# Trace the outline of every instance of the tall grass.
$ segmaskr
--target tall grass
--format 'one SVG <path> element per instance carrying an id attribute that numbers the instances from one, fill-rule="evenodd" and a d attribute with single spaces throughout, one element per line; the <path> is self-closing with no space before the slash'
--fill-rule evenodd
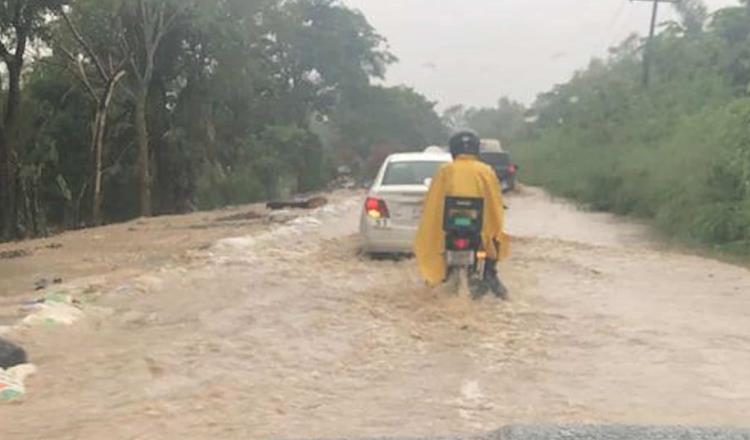
<path id="1" fill-rule="evenodd" d="M 517 145 L 514 150 L 516 160 L 523 165 L 525 178 L 529 183 L 545 187 L 554 194 L 574 199 L 592 209 L 651 218 L 664 232 L 687 242 L 705 244 L 733 252 L 750 254 L 750 99 L 734 99 L 727 103 L 710 105 L 667 122 L 664 117 L 658 119 L 663 125 L 657 128 L 641 117 L 624 118 L 619 125 L 610 126 L 605 137 L 599 136 L 590 128 L 560 126 L 546 130 L 533 139 Z"/>

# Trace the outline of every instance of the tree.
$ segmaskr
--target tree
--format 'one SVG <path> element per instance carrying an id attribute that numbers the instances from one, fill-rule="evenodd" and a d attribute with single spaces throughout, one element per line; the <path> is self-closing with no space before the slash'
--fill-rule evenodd
<path id="1" fill-rule="evenodd" d="M 591 208 L 641 216 L 651 219 L 669 233 L 682 239 L 746 253 L 750 253 L 750 185 L 750 163 L 748 127 L 750 106 L 747 95 L 750 78 L 750 22 L 746 6 L 722 9 L 714 14 L 705 27 L 705 10 L 700 2 L 686 1 L 679 6 L 682 24 L 667 27 L 654 38 L 654 81 L 648 91 L 639 87 L 639 39 L 630 38 L 614 50 L 608 60 L 597 60 L 574 75 L 572 79 L 539 96 L 533 107 L 539 118 L 533 125 L 533 136 L 522 137 L 521 148 L 514 148 L 514 158 L 524 165 L 524 177 L 527 182 L 544 186 L 551 192 L 574 199 Z"/>
<path id="2" fill-rule="evenodd" d="M 27 75 L 24 80 L 24 91 L 26 106 L 45 110 L 40 118 L 32 113 L 23 118 L 43 119 L 43 125 L 35 130 L 38 138 L 52 140 L 56 150 L 54 163 L 49 163 L 45 171 L 45 177 L 42 182 L 45 196 L 42 206 L 50 218 L 52 225 L 66 228 L 82 226 L 83 210 L 92 206 L 83 206 L 83 198 L 90 192 L 91 182 L 91 99 L 74 75 L 62 64 L 53 55 L 31 64 Z M 27 145 L 27 149 L 37 148 L 33 145 Z"/>
<path id="3" fill-rule="evenodd" d="M 464 128 L 468 127 L 468 122 L 466 116 L 467 109 L 462 105 L 455 105 L 450 107 L 443 112 L 442 118 L 443 122 L 447 127 L 453 131 L 457 131 Z"/>
<path id="4" fill-rule="evenodd" d="M 482 137 L 489 138 L 499 139 L 506 143 L 511 143 L 515 140 L 523 136 L 526 126 L 525 118 L 526 110 L 525 106 L 519 103 L 504 97 L 499 100 L 496 108 L 468 109 L 465 113 L 466 126 L 478 132 Z"/>
<path id="5" fill-rule="evenodd" d="M 99 0 L 79 1 L 75 10 L 77 20 L 73 18 L 61 7 L 58 12 L 69 35 L 59 35 L 56 45 L 65 56 L 72 72 L 78 79 L 92 102 L 94 108 L 91 126 L 92 182 L 92 224 L 97 225 L 102 224 L 103 187 L 102 188 L 105 141 L 110 108 L 116 88 L 127 72 L 127 65 L 131 57 L 127 48 L 119 44 L 124 35 L 121 23 L 112 4 Z M 75 49 L 65 47 L 74 45 Z"/>
<path id="6" fill-rule="evenodd" d="M 409 89 L 371 86 L 372 78 L 382 78 L 389 63 L 394 60 L 384 41 L 361 14 L 334 0 L 92 0 L 36 0 L 0 2 L 0 11 L 5 18 L 0 40 L 8 49 L 3 61 L 11 64 L 14 82 L 2 78 L 15 92 L 0 94 L 12 104 L 4 107 L 7 123 L 1 124 L 2 220 L 15 235 L 22 231 L 40 235 L 48 218 L 53 226 L 68 227 L 131 219 L 139 215 L 186 212 L 197 207 L 210 208 L 321 188 L 341 156 L 359 164 L 388 150 L 420 147 L 444 139 L 443 127 L 431 101 Z M 18 42 L 40 42 L 35 57 L 16 58 Z M 12 13 L 19 4 L 24 17 L 33 9 L 34 25 L 26 28 Z"/>
<path id="7" fill-rule="evenodd" d="M 680 16 L 682 24 L 686 32 L 687 33 L 693 35 L 702 32 L 709 17 L 708 9 L 703 0 L 683 0 L 674 3 L 674 7 Z"/>
<path id="8" fill-rule="evenodd" d="M 360 163 L 352 165 L 369 164 L 376 160 L 371 157 L 376 150 L 381 154 L 385 151 L 394 152 L 421 149 L 431 145 L 444 143 L 447 138 L 446 128 L 435 110 L 436 103 L 430 101 L 422 95 L 407 87 L 393 87 L 371 86 L 341 102 L 337 110 L 332 117 L 333 125 L 338 133 L 337 147 L 338 151 L 352 150 L 355 154 L 354 160 Z M 374 172 L 369 167 L 364 173 Z"/>
<path id="9" fill-rule="evenodd" d="M 133 118 L 138 155 L 137 165 L 139 205 L 141 216 L 148 216 L 152 215 L 152 182 L 150 170 L 150 152 L 147 113 L 149 93 L 154 78 L 156 57 L 166 36 L 172 31 L 179 20 L 185 17 L 191 6 L 190 1 L 168 0 L 123 0 L 121 11 L 126 30 L 123 41 L 130 53 L 129 80 L 134 107 Z"/>
<path id="10" fill-rule="evenodd" d="M 339 99 L 346 99 L 346 95 L 368 86 L 372 78 L 383 78 L 387 66 L 397 60 L 384 46 L 384 39 L 375 31 L 362 14 L 346 7 L 336 0 L 299 0 L 282 3 L 276 14 L 272 15 L 274 42 L 271 56 L 278 71 L 278 82 L 285 116 L 303 125 L 311 112 L 326 113 L 331 111 Z"/>
<path id="11" fill-rule="evenodd" d="M 7 90 L 5 96 L 4 114 L 0 123 L 0 210 L 2 214 L 2 228 L 0 235 L 6 238 L 14 237 L 17 233 L 17 203 L 16 186 L 18 166 L 18 148 L 17 141 L 21 108 L 21 77 L 26 59 L 26 54 L 29 44 L 45 30 L 45 20 L 65 0 L 2 0 L 0 4 L 0 57 L 6 68 L 7 82 Z"/>

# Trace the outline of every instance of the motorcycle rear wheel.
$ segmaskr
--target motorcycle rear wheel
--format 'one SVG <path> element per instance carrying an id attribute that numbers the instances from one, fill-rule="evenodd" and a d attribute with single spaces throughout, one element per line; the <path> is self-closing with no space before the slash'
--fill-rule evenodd
<path id="1" fill-rule="evenodd" d="M 457 267 L 451 267 L 445 285 L 446 292 L 450 295 L 456 296 L 460 296 L 468 290 L 464 286 L 468 286 L 467 277 L 467 272 L 465 268 Z"/>

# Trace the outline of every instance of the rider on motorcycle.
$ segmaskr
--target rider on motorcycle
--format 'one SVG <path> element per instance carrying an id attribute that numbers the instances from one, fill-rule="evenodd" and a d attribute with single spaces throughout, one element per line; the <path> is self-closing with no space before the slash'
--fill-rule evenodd
<path id="1" fill-rule="evenodd" d="M 445 240 L 443 229 L 443 210 L 445 197 L 461 197 L 482 198 L 484 202 L 484 217 L 482 233 L 483 250 L 486 254 L 484 281 L 485 287 L 501 298 L 506 298 L 508 291 L 499 278 L 497 270 L 497 260 L 509 256 L 509 240 L 504 231 L 504 209 L 502 193 L 497 175 L 490 167 L 479 160 L 481 139 L 474 131 L 464 130 L 453 135 L 449 142 L 454 161 L 443 166 L 434 176 L 425 200 L 424 210 L 417 234 L 414 249 L 420 271 L 429 284 L 434 286 L 443 283 L 447 277 L 444 254 Z"/>

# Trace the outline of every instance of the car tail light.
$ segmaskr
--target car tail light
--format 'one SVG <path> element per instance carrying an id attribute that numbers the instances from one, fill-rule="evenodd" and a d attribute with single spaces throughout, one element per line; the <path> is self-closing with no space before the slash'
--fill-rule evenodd
<path id="1" fill-rule="evenodd" d="M 365 204 L 365 210 L 369 216 L 375 219 L 388 218 L 389 214 L 385 201 L 372 197 L 367 197 Z"/>
<path id="2" fill-rule="evenodd" d="M 458 250 L 465 250 L 469 248 L 470 246 L 470 240 L 465 238 L 457 238 L 453 240 L 454 247 Z"/>

